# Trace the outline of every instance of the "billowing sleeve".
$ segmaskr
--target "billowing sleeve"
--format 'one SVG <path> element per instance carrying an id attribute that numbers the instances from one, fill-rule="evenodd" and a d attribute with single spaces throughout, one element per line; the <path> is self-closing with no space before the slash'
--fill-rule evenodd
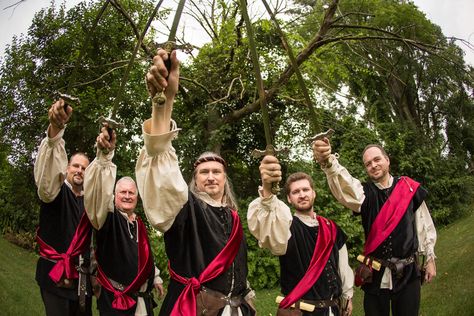
<path id="1" fill-rule="evenodd" d="M 437 235 L 436 230 L 431 216 L 428 208 L 425 202 L 423 202 L 415 213 L 415 219 L 416 225 L 417 235 L 419 242 L 418 252 L 419 252 L 425 255 L 427 260 L 434 259 L 436 258 L 434 251 L 435 243 L 436 245 Z"/>
<path id="2" fill-rule="evenodd" d="M 291 236 L 290 228 L 292 221 L 292 217 L 290 209 L 286 204 L 273 195 L 263 198 L 260 189 L 259 191 L 260 197 L 250 203 L 247 214 L 248 226 L 249 230 L 258 241 L 260 247 L 269 249 L 274 255 L 285 255 L 287 248 L 287 243 Z"/>
<path id="3" fill-rule="evenodd" d="M 136 164 L 136 174 L 137 184 L 142 200 L 145 213 L 150 224 L 161 232 L 166 232 L 172 225 L 176 216 L 187 201 L 188 199 L 188 188 L 179 168 L 178 161 L 175 150 L 171 144 L 172 139 L 176 137 L 178 132 L 176 125 L 173 120 L 173 125 L 169 133 L 158 135 L 150 135 L 143 127 L 144 146 L 141 151 Z"/>
<path id="4" fill-rule="evenodd" d="M 57 196 L 66 177 L 66 173 L 68 161 L 63 136 L 65 128 L 63 129 L 53 138 L 49 138 L 47 132 L 39 147 L 37 158 L 34 165 L 34 176 L 38 194 L 40 200 L 46 203 L 52 202 Z"/>
<path id="5" fill-rule="evenodd" d="M 93 227 L 99 229 L 104 225 L 108 212 L 114 212 L 114 196 L 113 192 L 116 178 L 116 166 L 112 161 L 114 154 L 114 150 L 106 154 L 99 150 L 98 149 L 96 157 L 87 168 L 85 172 L 84 183 L 84 199 L 85 209 Z"/>
<path id="6" fill-rule="evenodd" d="M 338 265 L 339 273 L 342 283 L 342 294 L 344 298 L 349 299 L 353 297 L 354 274 L 349 264 L 348 255 L 346 244 L 344 244 L 339 250 L 339 260 Z"/>
<path id="7" fill-rule="evenodd" d="M 346 168 L 339 164 L 338 160 L 335 155 L 330 155 L 328 167 L 323 168 L 327 178 L 328 184 L 332 193 L 337 200 L 342 204 L 353 211 L 360 212 L 360 208 L 365 198 L 363 187 L 360 181 L 350 175 Z"/>

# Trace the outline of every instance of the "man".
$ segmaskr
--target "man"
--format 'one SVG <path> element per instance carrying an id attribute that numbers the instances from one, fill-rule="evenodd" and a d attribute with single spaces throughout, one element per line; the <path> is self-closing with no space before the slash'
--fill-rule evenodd
<path id="1" fill-rule="evenodd" d="M 393 315 L 418 315 L 420 300 L 420 271 L 416 262 L 418 252 L 426 257 L 424 281 L 431 282 L 436 273 L 434 248 L 436 240 L 436 232 L 428 209 L 424 201 L 427 193 L 417 182 L 407 177 L 395 177 L 390 174 L 390 160 L 384 149 L 378 145 L 367 145 L 362 156 L 364 165 L 371 182 L 362 184 L 359 180 L 352 177 L 344 167 L 340 165 L 335 155 L 331 154 L 330 141 L 326 138 L 313 143 L 314 157 L 321 165 L 326 175 L 332 193 L 342 204 L 349 208 L 357 215 L 361 215 L 366 239 L 363 256 L 369 260 L 365 262 L 369 269 L 374 266 L 370 261 L 379 262 L 382 266 L 381 271 L 373 270 L 371 282 L 364 282 L 363 276 L 356 275 L 356 285 L 358 280 L 363 284 L 365 314 L 369 316 L 374 315 L 380 316 L 389 315 L 391 310 Z"/>
<path id="2" fill-rule="evenodd" d="M 244 315 L 253 315 L 254 311 L 246 300 L 249 290 L 247 284 L 247 249 L 245 239 L 228 178 L 224 159 L 215 153 L 205 153 L 196 160 L 192 183 L 188 188 L 179 169 L 177 156 L 170 141 L 177 136 L 178 130 L 175 122 L 171 120 L 172 107 L 178 86 L 179 64 L 174 51 L 170 56 L 163 50 L 159 50 L 146 77 L 148 89 L 151 97 L 163 90 L 167 100 L 163 106 L 153 105 L 151 118 L 143 123 L 144 145 L 136 166 L 136 174 L 139 191 L 143 199 L 144 210 L 151 225 L 163 232 L 171 277 L 166 296 L 160 311 L 160 315 L 221 315 L 233 315 L 238 312 Z M 171 67 L 169 72 L 163 62 L 171 57 Z"/>
<path id="3" fill-rule="evenodd" d="M 295 209 L 295 213 L 292 217 L 290 209 L 287 205 L 271 192 L 272 183 L 281 181 L 281 168 L 277 158 L 273 156 L 265 156 L 260 165 L 262 185 L 259 189 L 259 197 L 250 203 L 247 215 L 249 230 L 258 239 L 260 247 L 267 248 L 275 255 L 279 256 L 280 264 L 280 277 L 281 291 L 286 297 L 280 304 L 277 315 L 343 315 L 351 315 L 352 310 L 353 280 L 353 273 L 348 263 L 348 254 L 345 242 L 347 238 L 340 228 L 331 221 L 316 214 L 313 206 L 316 195 L 311 177 L 301 172 L 291 174 L 286 181 L 285 190 L 287 194 L 287 200 Z M 305 304 L 315 307 L 313 311 L 304 308 Z M 296 303 L 296 310 L 289 307 Z"/>
<path id="4" fill-rule="evenodd" d="M 34 167 L 34 174 L 40 200 L 41 200 L 39 226 L 37 233 L 37 240 L 39 247 L 40 257 L 37 264 L 36 275 L 36 280 L 40 288 L 45 308 L 46 315 L 91 315 L 91 295 L 89 277 L 85 274 L 89 269 L 90 226 L 84 212 L 83 189 L 84 172 L 89 163 L 87 156 L 81 152 L 72 155 L 68 164 L 63 137 L 66 124 L 72 115 L 72 106 L 66 105 L 64 100 L 60 99 L 49 108 L 49 124 L 46 137 L 42 141 L 38 150 L 38 154 Z M 78 283 L 81 283 L 81 290 L 78 296 Z M 77 265 L 82 273 L 78 274 Z"/>
<path id="5" fill-rule="evenodd" d="M 112 193 L 116 176 L 116 166 L 112 161 L 116 140 L 115 132 L 110 135 L 105 125 L 97 139 L 97 156 L 87 169 L 85 180 L 85 205 L 88 217 L 96 231 L 96 242 L 97 280 L 101 287 L 97 305 L 101 315 L 153 315 L 153 309 L 156 305 L 153 299 L 152 289 L 156 288 L 159 296 L 163 296 L 163 282 L 159 276 L 159 270 L 154 266 L 153 256 L 147 235 L 146 227 L 135 213 L 138 200 L 138 194 L 135 182 L 131 177 L 124 177 L 117 181 L 115 188 L 115 199 Z"/>

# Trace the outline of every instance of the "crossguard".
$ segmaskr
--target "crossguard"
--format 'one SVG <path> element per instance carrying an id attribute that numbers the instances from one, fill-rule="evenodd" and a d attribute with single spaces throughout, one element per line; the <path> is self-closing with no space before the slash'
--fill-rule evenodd
<path id="1" fill-rule="evenodd" d="M 335 131 L 334 130 L 330 128 L 325 132 L 319 133 L 309 139 L 310 142 L 312 143 L 316 141 L 317 140 L 321 140 L 325 138 L 331 138 Z"/>
<path id="2" fill-rule="evenodd" d="M 267 155 L 276 156 L 277 153 L 281 153 L 288 154 L 289 151 L 288 148 L 277 149 L 272 145 L 270 144 L 266 146 L 265 150 L 261 150 L 255 149 L 251 152 L 252 157 L 257 159 L 263 157 Z M 273 182 L 272 185 L 271 191 L 274 195 L 278 195 L 280 191 L 279 182 Z"/>
<path id="3" fill-rule="evenodd" d="M 64 107 L 65 112 L 68 106 L 69 105 L 80 105 L 81 103 L 79 98 L 78 97 L 70 96 L 72 95 L 62 93 L 58 91 L 56 91 L 55 90 L 54 95 L 56 99 L 59 98 L 63 99 L 65 102 Z"/>
<path id="4" fill-rule="evenodd" d="M 168 42 L 160 43 L 154 43 L 155 48 L 161 48 L 163 49 L 170 55 L 173 50 L 175 50 L 179 49 L 185 52 L 189 53 L 191 52 L 193 48 L 191 44 L 187 43 L 178 45 L 175 41 L 166 41 Z M 161 107 L 165 104 L 166 100 L 166 96 L 164 95 L 164 91 L 159 92 L 161 93 L 157 93 L 153 96 L 152 100 L 152 104 L 155 106 Z M 165 61 L 165 65 L 169 72 L 170 71 L 171 65 L 171 59 L 169 58 Z"/>

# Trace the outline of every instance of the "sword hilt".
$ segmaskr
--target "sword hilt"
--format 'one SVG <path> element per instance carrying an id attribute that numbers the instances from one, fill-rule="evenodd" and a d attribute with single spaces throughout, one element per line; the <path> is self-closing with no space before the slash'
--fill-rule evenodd
<path id="1" fill-rule="evenodd" d="M 267 155 L 276 156 L 277 153 L 283 153 L 287 154 L 288 152 L 288 148 L 276 149 L 273 145 L 269 144 L 268 144 L 265 149 L 266 150 L 262 150 L 254 149 L 251 154 L 254 158 L 258 159 Z M 278 195 L 280 191 L 279 182 L 273 182 L 272 185 L 271 191 L 274 195 Z"/>
<path id="2" fill-rule="evenodd" d="M 168 41 L 163 43 L 154 43 L 154 47 L 164 49 L 168 54 L 168 58 L 164 62 L 165 65 L 168 71 L 168 76 L 164 79 L 168 79 L 169 74 L 171 67 L 171 60 L 170 56 L 173 51 L 178 49 L 182 50 L 186 52 L 192 52 L 192 45 L 187 43 L 183 44 L 178 44 L 174 41 Z M 162 107 L 166 101 L 166 97 L 164 93 L 164 89 L 160 93 L 156 93 L 152 100 L 153 105 L 160 107 Z"/>
<path id="3" fill-rule="evenodd" d="M 102 116 L 98 119 L 99 124 L 103 127 L 107 126 L 107 131 L 109 135 L 109 142 L 112 138 L 112 135 L 113 131 L 119 128 L 123 128 L 125 127 L 124 124 L 117 121 L 111 118 L 106 118 Z M 110 151 L 104 148 L 102 151 L 104 154 L 108 154 L 109 152 Z"/>
<path id="4" fill-rule="evenodd" d="M 64 111 L 66 112 L 68 106 L 73 105 L 80 105 L 80 103 L 81 103 L 79 98 L 68 94 L 62 93 L 58 91 L 56 91 L 54 92 L 55 98 L 60 98 L 64 100 Z"/>

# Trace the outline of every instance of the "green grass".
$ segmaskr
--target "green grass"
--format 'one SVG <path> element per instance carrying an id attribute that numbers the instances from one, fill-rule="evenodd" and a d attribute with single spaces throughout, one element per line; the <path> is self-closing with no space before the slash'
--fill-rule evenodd
<path id="1" fill-rule="evenodd" d="M 472 262 L 474 251 L 474 215 L 469 216 L 438 231 L 438 241 L 435 249 L 437 257 L 437 276 L 433 283 L 422 287 L 422 300 L 420 316 L 442 316 L 446 315 L 459 316 L 465 316 L 474 315 L 474 302 L 471 298 L 474 294 L 474 262 Z M 34 278 L 37 255 L 11 244 L 4 239 L 0 237 L 0 315 L 45 315 L 38 287 Z M 257 291 L 256 306 L 260 316 L 275 315 L 276 307 L 275 298 L 280 293 L 278 289 Z M 354 302 L 354 316 L 363 316 L 362 303 L 363 294 L 359 289 L 355 289 Z"/>

